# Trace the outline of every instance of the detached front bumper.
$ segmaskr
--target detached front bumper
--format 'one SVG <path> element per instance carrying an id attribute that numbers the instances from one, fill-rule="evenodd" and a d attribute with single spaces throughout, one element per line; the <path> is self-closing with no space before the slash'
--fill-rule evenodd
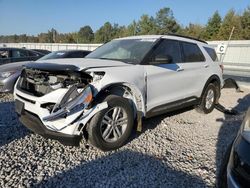
<path id="1" fill-rule="evenodd" d="M 43 136 L 43 137 L 57 140 L 63 144 L 65 145 L 78 146 L 81 139 L 81 135 L 71 135 L 53 131 L 46 128 L 44 125 L 36 115 L 24 110 L 20 115 L 19 120 L 22 124 L 30 130 L 38 134 Z"/>
<path id="2" fill-rule="evenodd" d="M 22 91 L 16 88 L 14 92 L 15 102 L 16 111 L 19 116 L 20 122 L 29 129 L 36 133 L 41 135 L 47 138 L 55 139 L 66 145 L 72 145 L 77 146 L 82 136 L 82 130 L 84 127 L 96 113 L 104 109 L 108 106 L 106 102 L 101 103 L 95 105 L 90 108 L 86 109 L 86 101 L 90 101 L 90 96 L 91 92 L 90 88 L 85 88 L 82 93 L 69 102 L 62 104 L 63 98 L 69 94 L 66 94 L 72 90 L 68 89 L 58 89 L 47 94 L 41 97 L 33 96 Z M 44 107 L 45 104 L 54 104 L 57 105 L 61 103 L 62 108 L 54 112 Z"/>

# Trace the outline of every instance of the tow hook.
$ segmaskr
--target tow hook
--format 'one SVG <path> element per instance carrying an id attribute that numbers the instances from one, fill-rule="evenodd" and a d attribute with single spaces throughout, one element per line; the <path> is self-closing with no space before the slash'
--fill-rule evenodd
<path id="1" fill-rule="evenodd" d="M 239 112 L 237 110 L 233 109 L 230 110 L 225 108 L 224 106 L 218 103 L 218 104 L 215 105 L 215 107 L 217 110 L 229 115 L 239 115 Z"/>
<path id="2" fill-rule="evenodd" d="M 235 80 L 231 78 L 228 78 L 224 80 L 224 84 L 222 89 L 227 88 L 235 88 L 236 90 L 236 92 L 243 92 L 240 88 L 236 81 Z M 220 111 L 226 114 L 231 115 L 238 115 L 240 114 L 237 110 L 233 109 L 230 110 L 225 108 L 224 106 L 218 103 L 218 104 L 215 105 L 215 108 Z"/>

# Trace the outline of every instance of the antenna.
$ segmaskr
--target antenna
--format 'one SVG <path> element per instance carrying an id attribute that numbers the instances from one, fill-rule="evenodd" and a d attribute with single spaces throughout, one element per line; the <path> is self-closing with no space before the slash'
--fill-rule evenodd
<path id="1" fill-rule="evenodd" d="M 233 25 L 233 27 L 230 34 L 227 44 L 224 55 L 222 57 L 221 63 L 223 64 L 224 59 L 226 55 L 227 50 L 232 36 L 235 28 Z"/>

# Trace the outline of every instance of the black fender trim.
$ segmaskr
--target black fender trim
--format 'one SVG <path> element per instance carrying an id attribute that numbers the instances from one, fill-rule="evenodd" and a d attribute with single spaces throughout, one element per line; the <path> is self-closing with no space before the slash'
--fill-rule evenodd
<path id="1" fill-rule="evenodd" d="M 201 99 L 208 85 L 211 83 L 217 82 L 219 87 L 218 86 L 217 90 L 218 88 L 217 93 L 218 91 L 217 95 L 216 104 L 218 103 L 221 93 L 221 82 L 219 76 L 215 75 L 211 75 L 213 76 L 209 77 L 204 87 L 203 88 L 202 93 L 200 97 Z"/>

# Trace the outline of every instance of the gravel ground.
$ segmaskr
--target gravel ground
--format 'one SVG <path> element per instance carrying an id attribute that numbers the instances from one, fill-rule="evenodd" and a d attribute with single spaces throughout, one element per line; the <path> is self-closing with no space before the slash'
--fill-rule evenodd
<path id="1" fill-rule="evenodd" d="M 194 109 L 189 109 L 149 119 L 144 121 L 143 133 L 135 133 L 128 144 L 116 151 L 104 153 L 92 147 L 74 147 L 64 146 L 56 141 L 51 140 L 47 140 L 30 132 L 19 123 L 14 112 L 13 100 L 11 95 L 0 95 L 0 187 L 136 187 L 140 186 L 149 187 L 214 187 L 218 170 L 225 151 L 227 147 L 232 141 L 236 134 L 244 114 L 233 116 L 226 115 L 216 110 L 207 115 L 198 114 Z M 245 89 L 243 93 L 237 93 L 232 89 L 226 89 L 222 91 L 221 103 L 228 108 L 234 108 L 243 113 L 250 104 L 250 90 Z"/>

